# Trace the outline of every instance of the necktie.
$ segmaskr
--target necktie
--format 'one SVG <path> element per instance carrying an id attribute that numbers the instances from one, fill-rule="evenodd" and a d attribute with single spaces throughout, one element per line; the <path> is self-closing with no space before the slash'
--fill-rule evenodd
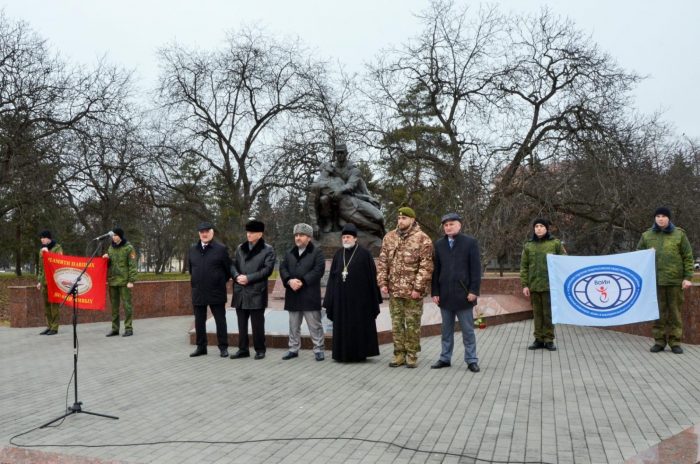
<path id="1" fill-rule="evenodd" d="M 454 240 L 453 238 L 449 238 L 448 241 L 450 250 L 451 249 L 452 249 L 454 245 Z"/>

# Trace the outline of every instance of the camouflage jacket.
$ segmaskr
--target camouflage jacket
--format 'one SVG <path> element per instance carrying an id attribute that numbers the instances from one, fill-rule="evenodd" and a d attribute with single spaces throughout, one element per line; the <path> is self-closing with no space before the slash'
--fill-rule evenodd
<path id="1" fill-rule="evenodd" d="M 637 250 L 655 249 L 656 275 L 657 285 L 667 286 L 680 285 L 683 280 L 692 280 L 693 274 L 693 261 L 692 248 L 683 229 L 670 224 L 666 229 L 662 230 L 655 226 L 644 232 L 637 246 Z"/>
<path id="2" fill-rule="evenodd" d="M 118 245 L 113 243 L 108 249 L 107 253 L 109 257 L 108 268 L 108 286 L 125 286 L 136 281 L 137 273 L 137 256 L 134 247 L 125 240 Z"/>
<path id="3" fill-rule="evenodd" d="M 421 230 L 418 224 L 414 223 L 405 234 L 400 234 L 398 230 L 392 230 L 385 235 L 377 265 L 377 280 L 379 287 L 388 287 L 390 296 L 402 298 L 411 298 L 411 292 L 415 290 L 423 296 L 430 291 L 433 266 L 433 247 L 431 239 Z"/>
<path id="4" fill-rule="evenodd" d="M 542 240 L 532 239 L 525 244 L 522 252 L 520 268 L 520 276 L 522 288 L 526 287 L 535 292 L 544 292 L 549 291 L 549 286 L 547 262 L 547 254 L 563 255 L 567 253 L 559 240 L 549 235 Z"/>
<path id="5" fill-rule="evenodd" d="M 39 251 L 39 258 L 37 272 L 37 278 L 38 282 L 45 286 L 46 284 L 46 280 L 43 259 L 43 254 L 42 249 L 44 248 L 48 248 L 50 252 L 54 253 L 63 254 L 62 246 L 54 241 L 52 241 L 47 247 L 42 246 Z"/>

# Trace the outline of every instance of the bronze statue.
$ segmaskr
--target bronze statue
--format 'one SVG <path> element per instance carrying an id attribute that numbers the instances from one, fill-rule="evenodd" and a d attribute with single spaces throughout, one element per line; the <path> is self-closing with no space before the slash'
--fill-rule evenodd
<path id="1" fill-rule="evenodd" d="M 314 237 L 318 240 L 324 234 L 339 232 L 346 223 L 354 223 L 358 229 L 381 240 L 385 233 L 384 221 L 379 202 L 371 196 L 358 168 L 348 158 L 348 152 L 345 144 L 337 144 L 334 153 L 334 162 L 323 163 L 320 168 L 320 174 L 309 188 L 309 212 L 314 230 Z"/>

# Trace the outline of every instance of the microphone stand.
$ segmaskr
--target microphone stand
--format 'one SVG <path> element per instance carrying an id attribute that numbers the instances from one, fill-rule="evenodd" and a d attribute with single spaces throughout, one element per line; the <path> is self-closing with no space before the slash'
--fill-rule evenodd
<path id="1" fill-rule="evenodd" d="M 73 313 L 72 317 L 73 335 L 73 361 L 74 367 L 73 371 L 74 377 L 74 404 L 67 408 L 66 413 L 42 425 L 38 428 L 44 428 L 66 417 L 74 414 L 81 413 L 113 419 L 118 419 L 118 417 L 110 415 L 87 411 L 82 409 L 82 402 L 78 401 L 78 349 L 77 326 L 77 310 L 78 284 L 96 255 L 100 247 L 99 242 L 94 251 L 82 270 L 75 280 L 59 308 L 64 307 L 69 295 L 72 295 L 73 301 Z"/>

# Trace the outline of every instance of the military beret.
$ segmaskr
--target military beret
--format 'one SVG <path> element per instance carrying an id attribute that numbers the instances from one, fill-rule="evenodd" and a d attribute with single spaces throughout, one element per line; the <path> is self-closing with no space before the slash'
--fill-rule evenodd
<path id="1" fill-rule="evenodd" d="M 411 208 L 406 206 L 398 209 L 399 216 L 400 215 L 406 216 L 408 217 L 416 219 L 416 214 L 414 210 Z"/>

